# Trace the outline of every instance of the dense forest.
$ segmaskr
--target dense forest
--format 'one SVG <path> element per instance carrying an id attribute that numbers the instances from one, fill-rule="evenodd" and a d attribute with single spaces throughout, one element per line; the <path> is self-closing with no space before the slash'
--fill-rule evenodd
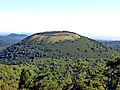
<path id="1" fill-rule="evenodd" d="M 49 59 L 43 59 L 39 60 L 39 65 L 38 62 L 34 63 L 28 63 L 17 65 L 0 65 L 0 86 L 1 90 L 12 90 L 21 89 L 40 90 L 119 90 L 120 88 L 119 86 L 120 82 L 120 57 L 114 57 L 109 61 L 101 59 L 85 59 L 87 60 L 79 59 L 74 59 L 76 60 L 68 59 L 64 59 L 66 60 L 60 59 L 53 59 L 55 60 Z"/>
<path id="2" fill-rule="evenodd" d="M 115 49 L 111 47 L 91 39 L 77 34 L 72 32 L 64 31 L 60 32 L 58 31 L 56 32 L 50 32 L 38 33 L 28 37 L 17 43 L 6 48 L 2 51 L 0 53 L 0 90 L 120 90 L 120 53 L 119 49 Z"/>

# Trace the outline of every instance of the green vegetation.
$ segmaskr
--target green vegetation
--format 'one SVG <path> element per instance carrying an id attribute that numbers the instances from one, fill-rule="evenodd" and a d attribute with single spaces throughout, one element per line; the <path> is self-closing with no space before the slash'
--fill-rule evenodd
<path id="1" fill-rule="evenodd" d="M 107 89 L 110 90 L 116 90 L 118 86 L 120 90 L 120 58 L 118 57 L 114 57 L 112 61 L 107 62 L 106 66 L 108 67 L 106 71 L 107 72 L 106 75 L 108 78 L 107 85 Z"/>
<path id="2" fill-rule="evenodd" d="M 20 42 L 5 49 L 0 53 L 0 90 L 54 90 L 119 90 L 120 88 L 120 57 L 116 57 L 116 56 L 120 56 L 120 51 L 112 48 L 96 41 L 77 34 L 70 32 L 65 31 L 61 32 L 50 32 L 38 33 L 28 37 Z M 54 36 L 58 40 L 53 40 Z M 75 38 L 71 39 L 71 36 Z M 64 36 L 67 35 L 67 37 Z M 59 39 L 57 38 L 60 37 Z"/>
<path id="3" fill-rule="evenodd" d="M 39 61 L 42 63 L 35 65 L 31 64 L 27 64 L 13 65 L 0 65 L 0 89 L 3 90 L 10 90 L 23 89 L 27 89 L 34 90 L 32 89 L 39 90 L 71 90 L 75 89 L 75 90 L 79 89 L 88 90 L 119 90 L 120 88 L 119 86 L 120 82 L 120 75 L 119 77 L 120 71 L 120 62 L 120 57 L 119 57 L 111 59 L 106 65 L 106 62 L 108 61 L 101 59 L 85 59 L 87 60 L 79 59 L 74 60 L 70 59 L 64 59 L 66 60 L 60 59 L 55 59 L 49 60 L 51 59 L 45 59 Z M 114 72 L 113 76 L 110 76 L 111 72 Z M 109 86 L 112 86 L 113 89 L 109 89 Z M 107 64 L 110 62 L 115 62 L 111 64 Z M 111 81 L 108 79 L 112 78 Z M 114 71 L 111 70 L 114 68 Z M 110 81 L 110 83 L 107 82 Z"/>

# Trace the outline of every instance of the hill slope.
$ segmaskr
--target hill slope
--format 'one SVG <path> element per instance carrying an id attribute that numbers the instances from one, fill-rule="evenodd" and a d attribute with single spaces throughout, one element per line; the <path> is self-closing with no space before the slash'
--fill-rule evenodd
<path id="1" fill-rule="evenodd" d="M 5 46 L 9 46 L 14 44 L 18 42 L 27 37 L 27 35 L 23 34 L 16 34 L 12 33 L 6 36 L 0 36 L 0 42 L 1 40 L 0 45 L 0 47 Z"/>
<path id="2" fill-rule="evenodd" d="M 120 41 L 107 41 L 99 40 L 99 42 L 103 43 L 114 48 L 119 49 L 120 49 Z"/>
<path id="3" fill-rule="evenodd" d="M 18 64 L 26 62 L 33 62 L 37 59 L 39 60 L 44 58 L 57 58 L 55 59 L 64 58 L 69 58 L 73 59 L 78 58 L 110 58 L 113 54 L 116 55 L 120 55 L 120 51 L 112 48 L 96 41 L 83 36 L 77 34 L 72 32 L 64 31 L 57 31 L 53 32 L 48 32 L 38 33 L 33 35 L 26 38 L 20 42 L 16 44 L 9 47 L 0 53 L 0 63 L 9 64 Z"/>
<path id="4" fill-rule="evenodd" d="M 23 39 L 27 37 L 27 35 L 23 34 L 16 34 L 12 33 L 6 36 L 0 36 L 0 50 L 3 50 L 1 49 L 8 47 L 6 46 L 10 46 L 16 43 L 17 43 Z"/>

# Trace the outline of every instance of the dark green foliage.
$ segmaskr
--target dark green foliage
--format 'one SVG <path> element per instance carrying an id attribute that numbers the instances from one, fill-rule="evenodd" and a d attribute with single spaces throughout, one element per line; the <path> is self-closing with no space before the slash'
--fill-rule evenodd
<path id="1" fill-rule="evenodd" d="M 35 65 L 26 64 L 22 64 L 18 66 L 12 65 L 13 66 L 1 65 L 0 66 L 2 66 L 0 75 L 2 75 L 1 79 L 0 80 L 0 88 L 6 88 L 5 90 L 12 88 L 12 90 L 16 90 L 17 88 L 21 89 L 36 90 L 78 90 L 105 90 L 106 86 L 107 87 L 106 83 L 109 78 L 107 78 L 104 74 L 104 72 L 109 73 L 107 74 L 111 73 L 111 70 L 106 68 L 106 62 L 108 61 L 101 59 L 40 59 L 39 62 L 35 62 L 37 63 L 36 67 Z M 116 80 L 112 82 L 116 83 L 118 79 L 119 80 L 120 80 L 118 74 L 114 74 L 114 80 Z M 9 69 L 12 74 L 13 78 L 7 73 Z M 114 73 L 115 72 L 119 73 L 120 70 L 116 68 L 115 69 Z M 16 72 L 17 73 L 12 73 L 14 72 L 12 71 Z M 117 87 L 118 89 L 119 90 L 119 87 Z M 37 59 L 36 61 L 38 61 Z M 12 66 L 12 70 L 11 68 Z M 9 79 L 9 83 L 8 81 Z M 16 79 L 17 78 L 19 79 Z"/>
<path id="2" fill-rule="evenodd" d="M 20 70 L 18 71 L 19 73 L 17 77 L 17 73 L 14 73 L 14 78 L 11 79 L 15 81 L 13 82 L 11 83 L 10 86 L 9 85 L 7 80 L 9 80 L 10 83 L 11 81 L 11 80 L 4 77 L 6 75 L 3 75 L 2 79 L 0 80 L 3 80 L 3 77 L 7 79 L 5 81 L 1 81 L 6 85 L 8 85 L 8 87 L 15 84 L 14 82 L 18 82 L 16 84 L 20 84 L 14 88 L 17 88 L 19 85 L 19 90 L 20 89 L 24 88 L 29 89 L 27 88 L 32 89 L 34 88 L 42 90 L 47 89 L 52 89 L 63 88 L 63 90 L 70 89 L 74 88 L 77 84 L 78 88 L 81 84 L 81 87 L 86 88 L 87 88 L 87 84 L 85 87 L 85 80 L 88 80 L 87 75 L 88 67 L 90 70 L 92 74 L 93 73 L 94 74 L 96 70 L 95 69 L 91 70 L 92 69 L 92 65 L 94 65 L 97 60 L 83 60 L 79 59 L 75 60 L 67 59 L 41 59 L 40 61 L 41 63 L 36 62 L 39 64 L 37 66 L 26 64 L 21 65 L 17 67 L 17 65 L 15 71 L 16 69 Z M 77 75 L 77 79 L 74 83 L 75 74 Z M 79 73 L 76 73 L 75 71 L 76 67 L 78 72 L 79 70 Z M 98 67 L 98 65 L 93 66 L 96 67 Z M 89 61 L 90 63 L 90 64 L 86 62 Z M 12 66 L 7 66 L 9 68 Z M 8 70 L 6 69 L 4 70 L 7 70 L 3 72 L 5 72 Z M 9 71 L 12 72 L 13 72 L 13 70 Z M 8 76 L 8 78 L 12 78 L 10 77 Z M 5 67 L 7 67 L 6 66 L 2 65 Z M 18 79 L 14 79 L 17 78 L 18 76 Z M 99 68 L 100 70 L 102 69 L 100 68 Z M 93 74 L 89 75 L 91 76 Z M 8 72 L 7 75 L 9 74 Z M 21 75 L 20 73 L 21 71 Z M 96 88 L 95 86 L 94 88 Z M 78 62 L 80 63 L 77 63 Z M 100 62 L 99 63 L 100 65 Z M 87 65 L 88 64 L 90 65 Z"/>
<path id="3" fill-rule="evenodd" d="M 108 67 L 106 71 L 106 76 L 108 77 L 107 84 L 106 86 L 107 90 L 117 90 L 115 89 L 120 88 L 119 86 L 120 82 L 120 57 L 114 57 L 113 60 L 108 62 L 106 66 Z"/>
<path id="4" fill-rule="evenodd" d="M 28 70 L 22 69 L 22 71 L 20 77 L 19 87 L 17 88 L 21 89 L 25 88 L 29 88 L 29 85 L 31 81 L 29 79 L 30 76 L 28 72 L 26 71 Z"/>

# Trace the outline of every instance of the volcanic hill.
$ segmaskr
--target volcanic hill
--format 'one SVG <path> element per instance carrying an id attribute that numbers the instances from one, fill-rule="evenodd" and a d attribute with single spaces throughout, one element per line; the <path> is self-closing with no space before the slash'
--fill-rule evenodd
<path id="1" fill-rule="evenodd" d="M 107 59 L 112 57 L 112 55 L 120 55 L 120 51 L 112 48 L 94 40 L 80 35 L 72 32 L 64 31 L 51 31 L 53 32 L 49 32 L 37 33 L 32 35 L 24 39 L 18 43 L 13 45 L 9 47 L 8 47 L 0 53 L 0 63 L 3 64 L 18 64 L 28 62 L 33 62 L 37 59 L 38 60 L 48 58 L 56 59 L 63 58 L 67 59 L 68 58 L 72 59 L 83 58 L 93 58 L 93 59 L 97 58 L 101 58 L 103 59 L 107 58 Z"/>

